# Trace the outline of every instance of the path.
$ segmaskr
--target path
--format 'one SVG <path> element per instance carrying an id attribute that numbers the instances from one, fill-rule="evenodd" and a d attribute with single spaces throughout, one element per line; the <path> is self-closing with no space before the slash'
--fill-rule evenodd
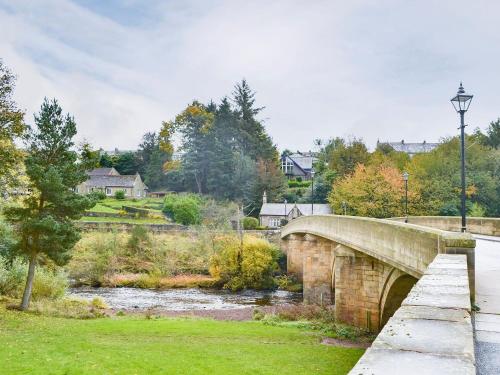
<path id="1" fill-rule="evenodd" d="M 475 260 L 476 270 L 475 274 L 476 280 L 476 303 L 481 310 L 475 314 L 476 348 L 476 362 L 477 372 L 479 375 L 500 374 L 500 237 L 488 237 L 487 236 L 476 236 L 476 256 Z"/>

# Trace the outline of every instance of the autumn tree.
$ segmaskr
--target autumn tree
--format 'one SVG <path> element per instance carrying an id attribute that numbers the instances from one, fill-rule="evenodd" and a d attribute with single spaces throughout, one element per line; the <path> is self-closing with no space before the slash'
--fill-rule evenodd
<path id="1" fill-rule="evenodd" d="M 49 259 L 58 265 L 65 265 L 70 258 L 70 251 L 80 237 L 73 221 L 80 218 L 84 210 L 91 208 L 95 203 L 92 198 L 76 194 L 73 189 L 88 178 L 86 171 L 98 164 L 94 154 L 88 147 L 84 147 L 79 154 L 74 149 L 73 139 L 76 134 L 76 125 L 74 120 L 69 114 L 63 115 L 62 110 L 56 100 L 50 101 L 45 99 L 39 112 L 35 117 L 35 126 L 28 129 L 26 137 L 27 155 L 25 161 L 26 173 L 30 180 L 31 194 L 24 199 L 23 205 L 9 208 L 5 211 L 6 217 L 17 229 L 18 239 L 14 250 L 28 259 L 29 265 L 27 279 L 20 309 L 26 310 L 29 306 L 36 266 L 39 261 Z"/>
<path id="2" fill-rule="evenodd" d="M 401 173 L 398 169 L 391 165 L 369 165 L 357 164 L 352 174 L 345 176 L 334 183 L 332 191 L 328 199 L 335 213 L 341 213 L 343 209 L 343 202 L 347 202 L 347 213 L 351 215 L 383 218 L 404 215 L 404 209 L 403 201 L 405 192 L 404 187 L 404 183 L 401 177 Z M 415 199 L 415 193 L 409 190 L 409 196 L 410 200 Z"/>

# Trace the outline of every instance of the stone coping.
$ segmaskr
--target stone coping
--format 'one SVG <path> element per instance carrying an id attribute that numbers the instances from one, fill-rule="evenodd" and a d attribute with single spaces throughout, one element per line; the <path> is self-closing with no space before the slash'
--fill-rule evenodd
<path id="1" fill-rule="evenodd" d="M 389 320 L 373 343 L 350 372 L 349 375 L 434 374 L 476 374 L 470 298 L 466 255 L 438 254 L 422 277 L 415 285 L 394 315 Z"/>

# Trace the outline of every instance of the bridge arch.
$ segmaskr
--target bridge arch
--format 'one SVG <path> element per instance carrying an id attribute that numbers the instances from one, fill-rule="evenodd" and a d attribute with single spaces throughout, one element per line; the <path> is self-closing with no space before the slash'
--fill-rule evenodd
<path id="1" fill-rule="evenodd" d="M 403 272 L 393 267 L 386 279 L 380 295 L 380 327 L 383 327 L 401 305 L 401 304 L 418 280 L 414 277 Z"/>

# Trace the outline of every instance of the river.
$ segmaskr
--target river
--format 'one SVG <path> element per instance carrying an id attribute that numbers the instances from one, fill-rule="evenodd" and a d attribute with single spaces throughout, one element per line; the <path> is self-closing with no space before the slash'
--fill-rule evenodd
<path id="1" fill-rule="evenodd" d="M 162 290 L 131 288 L 100 288 L 83 287 L 79 288 L 70 288 L 69 296 L 91 300 L 96 297 L 102 298 L 110 308 L 121 310 L 142 310 L 149 309 L 174 311 L 238 309 L 259 306 L 275 306 L 298 303 L 302 301 L 302 294 L 283 291 L 261 291 L 249 290 L 233 293 L 228 291 L 215 289 L 172 289 Z"/>

